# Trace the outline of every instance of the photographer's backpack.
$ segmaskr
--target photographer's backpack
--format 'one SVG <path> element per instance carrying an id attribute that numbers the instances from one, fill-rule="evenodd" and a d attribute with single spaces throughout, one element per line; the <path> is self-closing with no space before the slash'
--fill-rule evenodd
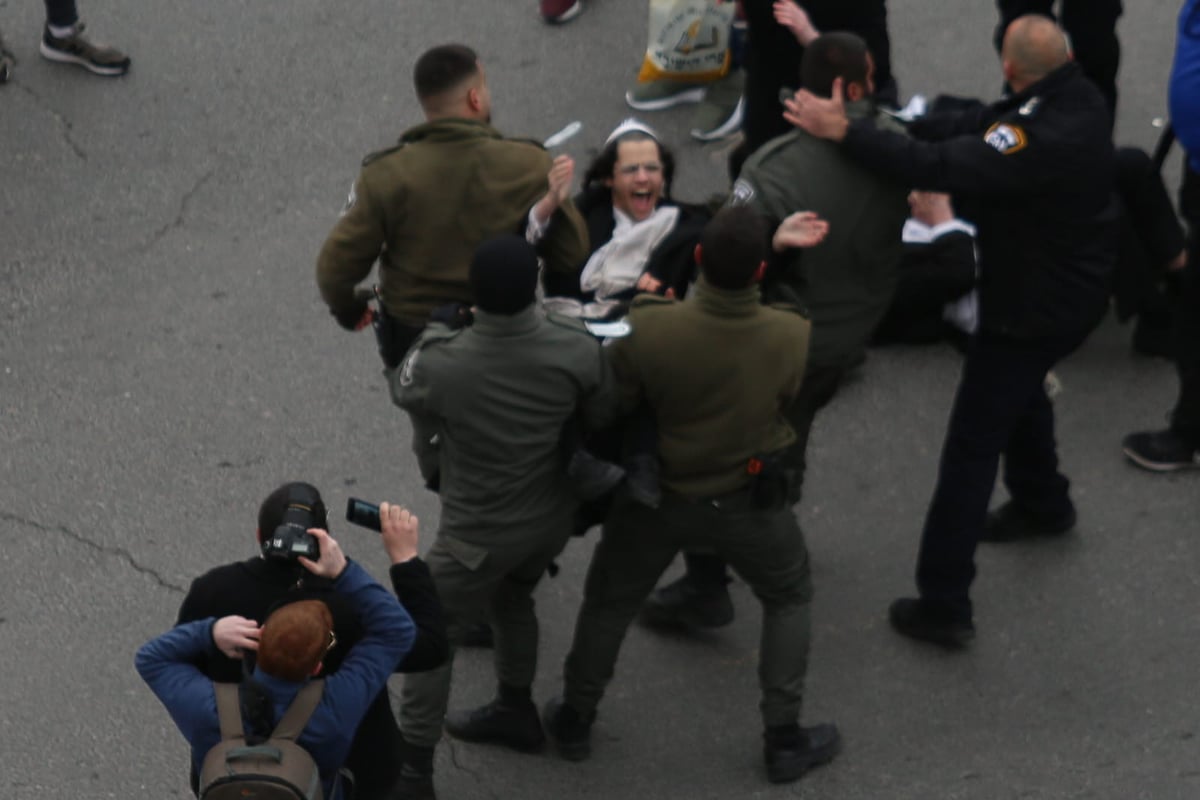
<path id="1" fill-rule="evenodd" d="M 213 683 L 222 739 L 205 754 L 200 774 L 198 798 L 202 800 L 324 800 L 318 767 L 308 752 L 295 742 L 319 703 L 323 690 L 323 680 L 314 680 L 301 689 L 268 739 L 257 745 L 247 745 L 239 700 L 238 684 Z"/>

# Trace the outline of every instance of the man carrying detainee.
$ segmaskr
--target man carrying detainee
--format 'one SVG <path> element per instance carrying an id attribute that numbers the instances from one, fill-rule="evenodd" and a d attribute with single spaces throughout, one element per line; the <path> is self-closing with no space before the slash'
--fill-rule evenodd
<path id="1" fill-rule="evenodd" d="M 310 679 L 321 672 L 324 658 L 336 643 L 330 608 L 318 600 L 307 600 L 285 605 L 271 614 L 259 629 L 257 622 L 237 616 L 204 619 L 180 625 L 142 646 L 136 656 L 136 669 L 165 707 L 191 747 L 193 766 L 198 772 L 206 755 L 222 738 L 214 684 L 198 667 L 196 662 L 217 649 L 234 658 L 245 650 L 257 650 L 257 663 L 251 678 L 261 702 L 253 704 L 258 711 L 243 710 L 243 722 L 265 738 Z M 334 591 L 344 594 L 363 622 L 364 636 L 345 658 L 337 672 L 327 678 L 318 704 L 296 741 L 317 764 L 326 800 L 345 798 L 340 771 L 362 717 L 383 688 L 401 657 L 410 649 L 415 635 L 412 621 L 396 599 L 357 564 L 347 560 L 336 541 L 320 528 L 310 528 L 306 533 L 316 540 L 320 556 L 314 561 L 303 557 L 298 561 L 315 576 L 332 581 Z M 417 519 L 409 514 L 402 527 L 416 529 Z"/>
<path id="2" fill-rule="evenodd" d="M 608 348 L 616 380 L 619 409 L 627 413 L 646 402 L 655 416 L 663 495 L 657 508 L 638 503 L 620 489 L 591 562 L 573 643 L 564 668 L 565 694 L 546 705 L 544 722 L 562 754 L 573 761 L 588 757 L 597 707 L 612 676 L 624 635 L 640 604 L 683 546 L 713 547 L 746 580 L 764 606 L 759 672 L 767 775 L 772 782 L 795 781 L 809 768 L 831 760 L 838 750 L 839 735 L 834 725 L 799 727 L 809 643 L 811 586 L 806 545 L 787 499 L 787 480 L 779 457 L 795 438 L 782 413 L 800 389 L 808 346 L 809 323 L 794 309 L 763 306 L 757 284 L 766 263 L 766 227 L 757 213 L 744 207 L 723 209 L 707 226 L 695 254 L 702 273 L 693 291 L 683 303 L 646 294 L 635 299 L 630 316 L 631 333 Z"/>
<path id="3" fill-rule="evenodd" d="M 1068 494 L 1069 480 L 1058 471 L 1053 408 L 1042 383 L 1048 370 L 1079 346 L 1106 312 L 1115 257 L 1116 206 L 1113 200 L 1113 150 L 1106 101 L 1074 61 L 1064 32 L 1046 16 L 1026 15 L 1009 24 L 1002 48 L 1002 72 L 1013 93 L 995 104 L 917 120 L 910 129 L 913 139 L 846 116 L 840 85 L 830 100 L 802 91 L 787 102 L 789 120 L 814 135 L 841 143 L 842 151 L 865 166 L 916 188 L 949 192 L 973 203 L 980 251 L 980 328 L 969 347 L 947 429 L 937 485 L 927 514 L 917 563 L 918 598 L 900 598 L 890 607 L 890 622 L 901 634 L 951 647 L 963 646 L 975 633 L 969 590 L 975 575 L 974 551 L 979 541 L 1062 534 L 1074 527 L 1077 512 Z M 1001 456 L 1011 500 L 989 517 L 988 508 Z"/>
<path id="4" fill-rule="evenodd" d="M 574 165 L 568 156 L 552 159 L 536 141 L 506 139 L 491 126 L 491 98 L 484 71 L 473 49 L 451 43 L 430 49 L 418 59 L 414 71 L 415 90 L 427 121 L 404 132 L 397 146 L 366 157 L 343 212 L 322 248 L 315 271 L 321 295 L 341 327 L 356 331 L 371 322 L 367 302 L 356 290 L 378 260 L 382 315 L 376 323 L 384 365 L 395 368 L 428 320 L 432 310 L 450 303 L 471 304 L 474 300 L 468 284 L 468 265 L 479 243 L 503 233 L 525 234 L 531 227 L 539 237 L 537 250 L 549 270 L 572 271 L 588 254 L 586 227 L 569 197 Z"/>

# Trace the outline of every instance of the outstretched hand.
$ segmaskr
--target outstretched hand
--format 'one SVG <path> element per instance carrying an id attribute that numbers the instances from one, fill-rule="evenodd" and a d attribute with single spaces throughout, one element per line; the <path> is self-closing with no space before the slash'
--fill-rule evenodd
<path id="1" fill-rule="evenodd" d="M 828 222 L 820 218 L 814 211 L 795 212 L 782 221 L 774 233 L 772 241 L 773 248 L 777 253 L 792 248 L 806 248 L 814 246 L 824 240 L 829 230 Z"/>
<path id="2" fill-rule="evenodd" d="M 807 46 L 821 34 L 814 26 L 806 11 L 793 0 L 776 0 L 773 7 L 774 17 L 777 23 L 788 29 L 802 46 Z"/>
<path id="3" fill-rule="evenodd" d="M 841 142 L 845 137 L 850 123 L 845 112 L 843 82 L 840 77 L 833 80 L 831 98 L 819 97 L 805 89 L 798 90 L 793 97 L 784 101 L 785 110 L 783 116 L 786 121 L 816 137 Z"/>

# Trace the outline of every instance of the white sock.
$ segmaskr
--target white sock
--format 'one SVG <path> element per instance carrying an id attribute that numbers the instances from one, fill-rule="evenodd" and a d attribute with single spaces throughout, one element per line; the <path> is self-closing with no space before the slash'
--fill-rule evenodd
<path id="1" fill-rule="evenodd" d="M 77 27 L 74 25 L 63 27 L 48 25 L 49 32 L 53 37 L 61 39 L 70 37 L 74 35 Z"/>

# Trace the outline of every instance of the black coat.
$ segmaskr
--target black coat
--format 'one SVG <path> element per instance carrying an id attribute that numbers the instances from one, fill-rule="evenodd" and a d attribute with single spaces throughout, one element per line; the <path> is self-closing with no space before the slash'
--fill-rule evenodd
<path id="1" fill-rule="evenodd" d="M 1096 325 L 1106 308 L 1115 261 L 1118 211 L 1114 193 L 1114 159 L 1107 108 L 1101 94 L 1074 63 L 1068 63 L 1025 90 L 995 104 L 927 117 L 911 125 L 912 138 L 874 128 L 869 120 L 852 122 L 843 144 L 855 158 L 916 188 L 949 192 L 973 211 L 968 215 L 977 226 L 980 255 L 981 330 L 1018 338 L 1080 335 Z"/>
<path id="2" fill-rule="evenodd" d="M 297 564 L 256 558 L 217 567 L 194 580 L 179 610 L 177 624 L 212 617 L 238 615 L 263 623 L 274 608 L 299 600 L 318 599 L 326 603 L 333 616 L 337 644 L 325 658 L 324 673 L 335 672 L 349 650 L 365 633 L 361 621 L 342 595 L 332 591 L 329 582 L 311 575 Z M 449 654 L 441 606 L 427 566 L 419 557 L 391 567 L 389 573 L 396 595 L 412 619 L 418 632 L 411 650 L 397 666 L 396 672 L 419 672 L 442 665 Z M 387 791 L 399 777 L 401 736 L 385 690 L 376 697 L 361 722 L 345 764 L 355 774 L 357 800 L 387 797 Z M 241 662 L 217 653 L 196 666 L 217 682 L 240 682 L 242 675 Z"/>

